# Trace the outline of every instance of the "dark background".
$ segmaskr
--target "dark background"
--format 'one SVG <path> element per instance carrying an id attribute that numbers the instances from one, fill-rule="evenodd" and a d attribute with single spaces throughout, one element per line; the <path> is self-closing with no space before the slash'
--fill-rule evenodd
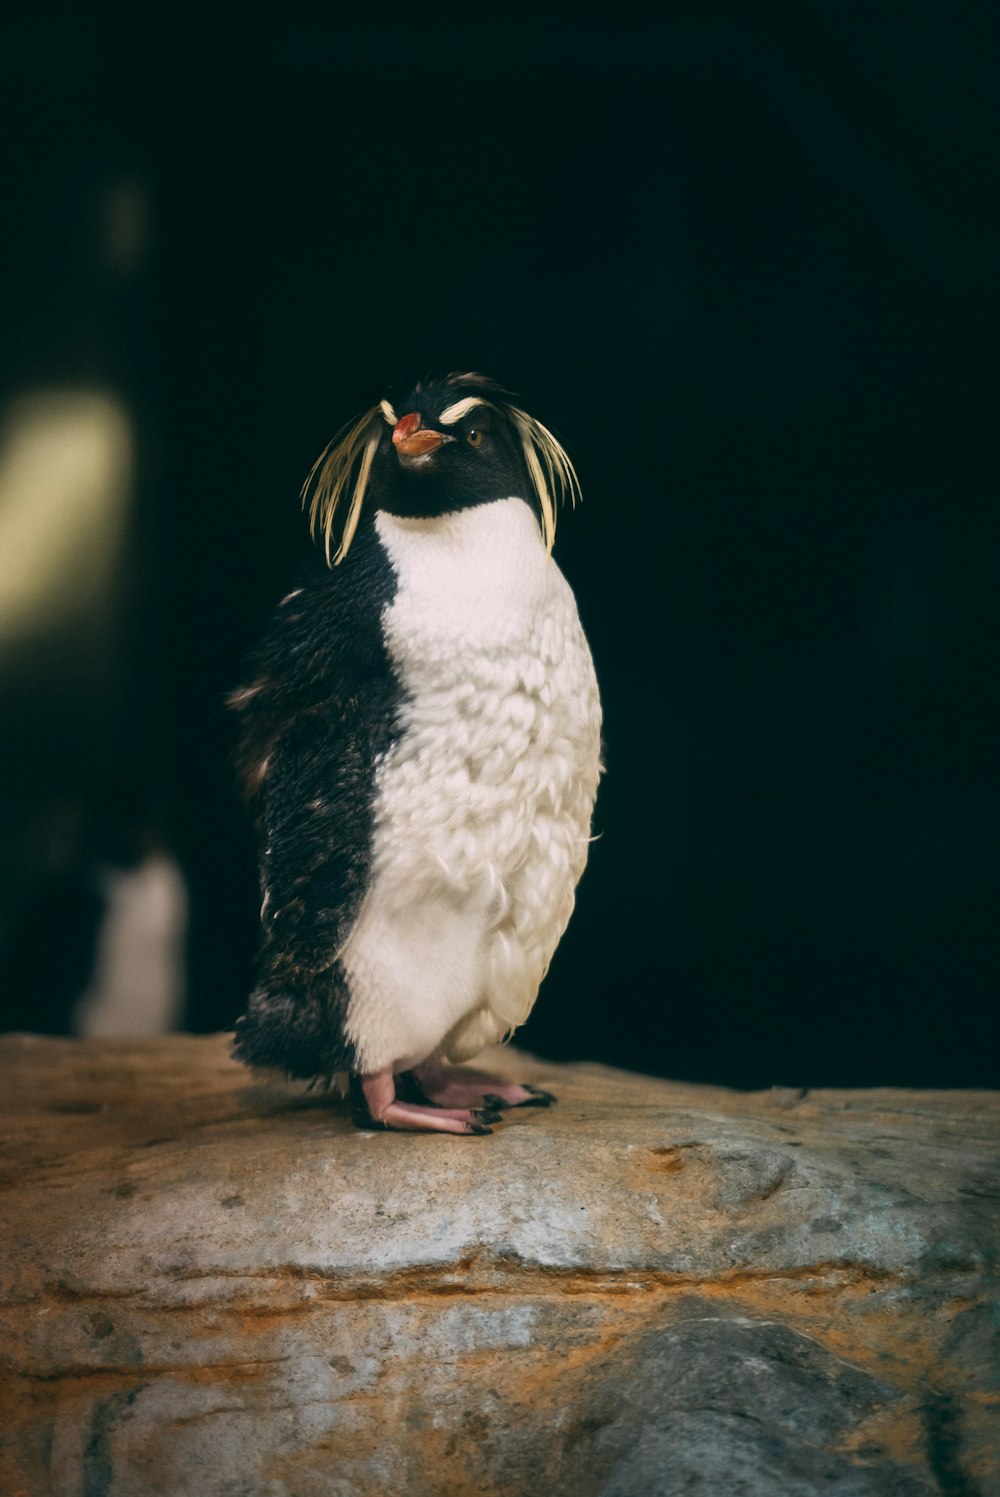
<path id="1" fill-rule="evenodd" d="M 562 517 L 556 554 L 576 591 L 603 685 L 608 766 L 577 912 L 521 1041 L 551 1057 L 589 1057 L 670 1075 L 736 1084 L 997 1084 L 996 762 L 988 724 L 996 685 L 995 250 L 996 39 L 985 6 L 850 3 L 743 7 L 701 0 L 642 18 L 617 10 L 521 13 L 501 7 L 242 10 L 228 19 L 32 9 L 7 36 L 2 105 L 8 154 L 2 294 L 3 401 L 50 386 L 112 390 L 131 414 L 138 452 L 126 551 L 105 633 L 43 629 L 3 666 L 0 730 L 0 976 L 9 1026 L 60 1030 L 87 975 L 101 899 L 91 871 L 159 844 L 181 860 L 190 896 L 188 1027 L 229 1025 L 248 991 L 257 902 L 251 843 L 229 789 L 230 727 L 220 703 L 306 544 L 296 491 L 329 435 L 397 374 L 474 367 L 501 379 L 565 439 L 583 478 L 584 507 Z"/>

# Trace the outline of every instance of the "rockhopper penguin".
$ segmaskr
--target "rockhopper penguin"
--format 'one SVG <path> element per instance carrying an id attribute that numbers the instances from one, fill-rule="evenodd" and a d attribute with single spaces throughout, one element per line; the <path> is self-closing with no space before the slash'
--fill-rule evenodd
<path id="1" fill-rule="evenodd" d="M 482 1134 L 505 1107 L 547 1105 L 551 1096 L 483 1074 L 447 1068 L 502 1039 L 527 1018 L 570 913 L 587 854 L 600 759 L 600 705 L 593 666 L 572 593 L 551 557 L 557 501 L 578 491 L 573 466 L 556 439 L 487 378 L 456 373 L 388 397 L 362 415 L 318 460 L 303 491 L 323 554 L 280 605 L 254 658 L 249 683 L 229 698 L 240 719 L 238 774 L 258 827 L 263 901 L 259 981 L 236 1031 L 235 1054 L 246 1063 L 309 1079 L 349 1073 L 353 1117 L 360 1127 Z"/>

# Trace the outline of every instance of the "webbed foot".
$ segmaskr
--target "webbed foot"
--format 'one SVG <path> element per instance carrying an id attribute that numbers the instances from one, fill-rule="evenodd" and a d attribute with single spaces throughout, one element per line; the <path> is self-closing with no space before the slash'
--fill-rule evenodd
<path id="1" fill-rule="evenodd" d="M 352 1119 L 358 1128 L 382 1131 L 418 1131 L 439 1132 L 462 1136 L 491 1134 L 492 1130 L 488 1124 L 499 1119 L 499 1112 L 492 1108 L 442 1108 L 406 1098 L 398 1099 L 392 1070 L 386 1069 L 372 1075 L 362 1076 L 352 1074 L 350 1078 L 350 1098 Z"/>
<path id="2" fill-rule="evenodd" d="M 503 1093 L 483 1093 L 483 1100 L 489 1108 L 500 1110 L 517 1107 L 548 1107 L 556 1103 L 558 1099 L 553 1093 L 525 1084 L 517 1086 L 507 1085 Z M 513 1100 L 508 1100 L 510 1092 L 528 1094 L 522 1098 L 518 1097 Z"/>
<path id="3" fill-rule="evenodd" d="M 470 1068 L 447 1067 L 436 1061 L 426 1061 L 396 1078 L 398 1093 L 414 1103 L 428 1103 L 440 1109 L 455 1107 L 486 1107 L 495 1112 L 522 1107 L 548 1107 L 557 1101 L 554 1094 L 531 1085 L 508 1082 L 489 1073 Z"/>

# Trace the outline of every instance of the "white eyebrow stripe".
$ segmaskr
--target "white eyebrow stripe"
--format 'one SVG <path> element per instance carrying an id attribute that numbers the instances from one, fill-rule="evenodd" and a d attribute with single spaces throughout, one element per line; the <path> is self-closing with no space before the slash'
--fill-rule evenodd
<path id="1" fill-rule="evenodd" d="M 387 399 L 382 399 L 379 404 L 383 416 L 388 423 L 393 426 L 397 425 L 398 418 L 394 409 Z"/>
<path id="2" fill-rule="evenodd" d="M 458 401 L 441 412 L 438 418 L 440 424 L 445 425 L 455 424 L 473 409 L 479 406 L 484 406 L 489 403 L 481 397 L 470 396 Z"/>

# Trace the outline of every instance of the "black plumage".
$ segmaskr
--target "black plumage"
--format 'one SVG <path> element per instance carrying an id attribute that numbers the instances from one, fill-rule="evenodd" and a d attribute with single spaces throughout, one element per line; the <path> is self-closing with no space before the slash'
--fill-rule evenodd
<path id="1" fill-rule="evenodd" d="M 262 903 L 258 983 L 236 1031 L 235 1056 L 252 1066 L 280 1068 L 292 1077 L 313 1078 L 352 1068 L 353 1055 L 342 1029 L 347 993 L 336 956 L 358 913 L 370 872 L 375 763 L 391 742 L 400 692 L 379 626 L 381 611 L 392 599 L 396 582 L 369 515 L 362 523 L 351 551 L 351 566 L 332 571 L 317 557 L 306 566 L 293 592 L 279 606 L 251 663 L 249 683 L 229 698 L 241 721 L 236 763 L 241 792 L 255 820 L 259 844 Z"/>

